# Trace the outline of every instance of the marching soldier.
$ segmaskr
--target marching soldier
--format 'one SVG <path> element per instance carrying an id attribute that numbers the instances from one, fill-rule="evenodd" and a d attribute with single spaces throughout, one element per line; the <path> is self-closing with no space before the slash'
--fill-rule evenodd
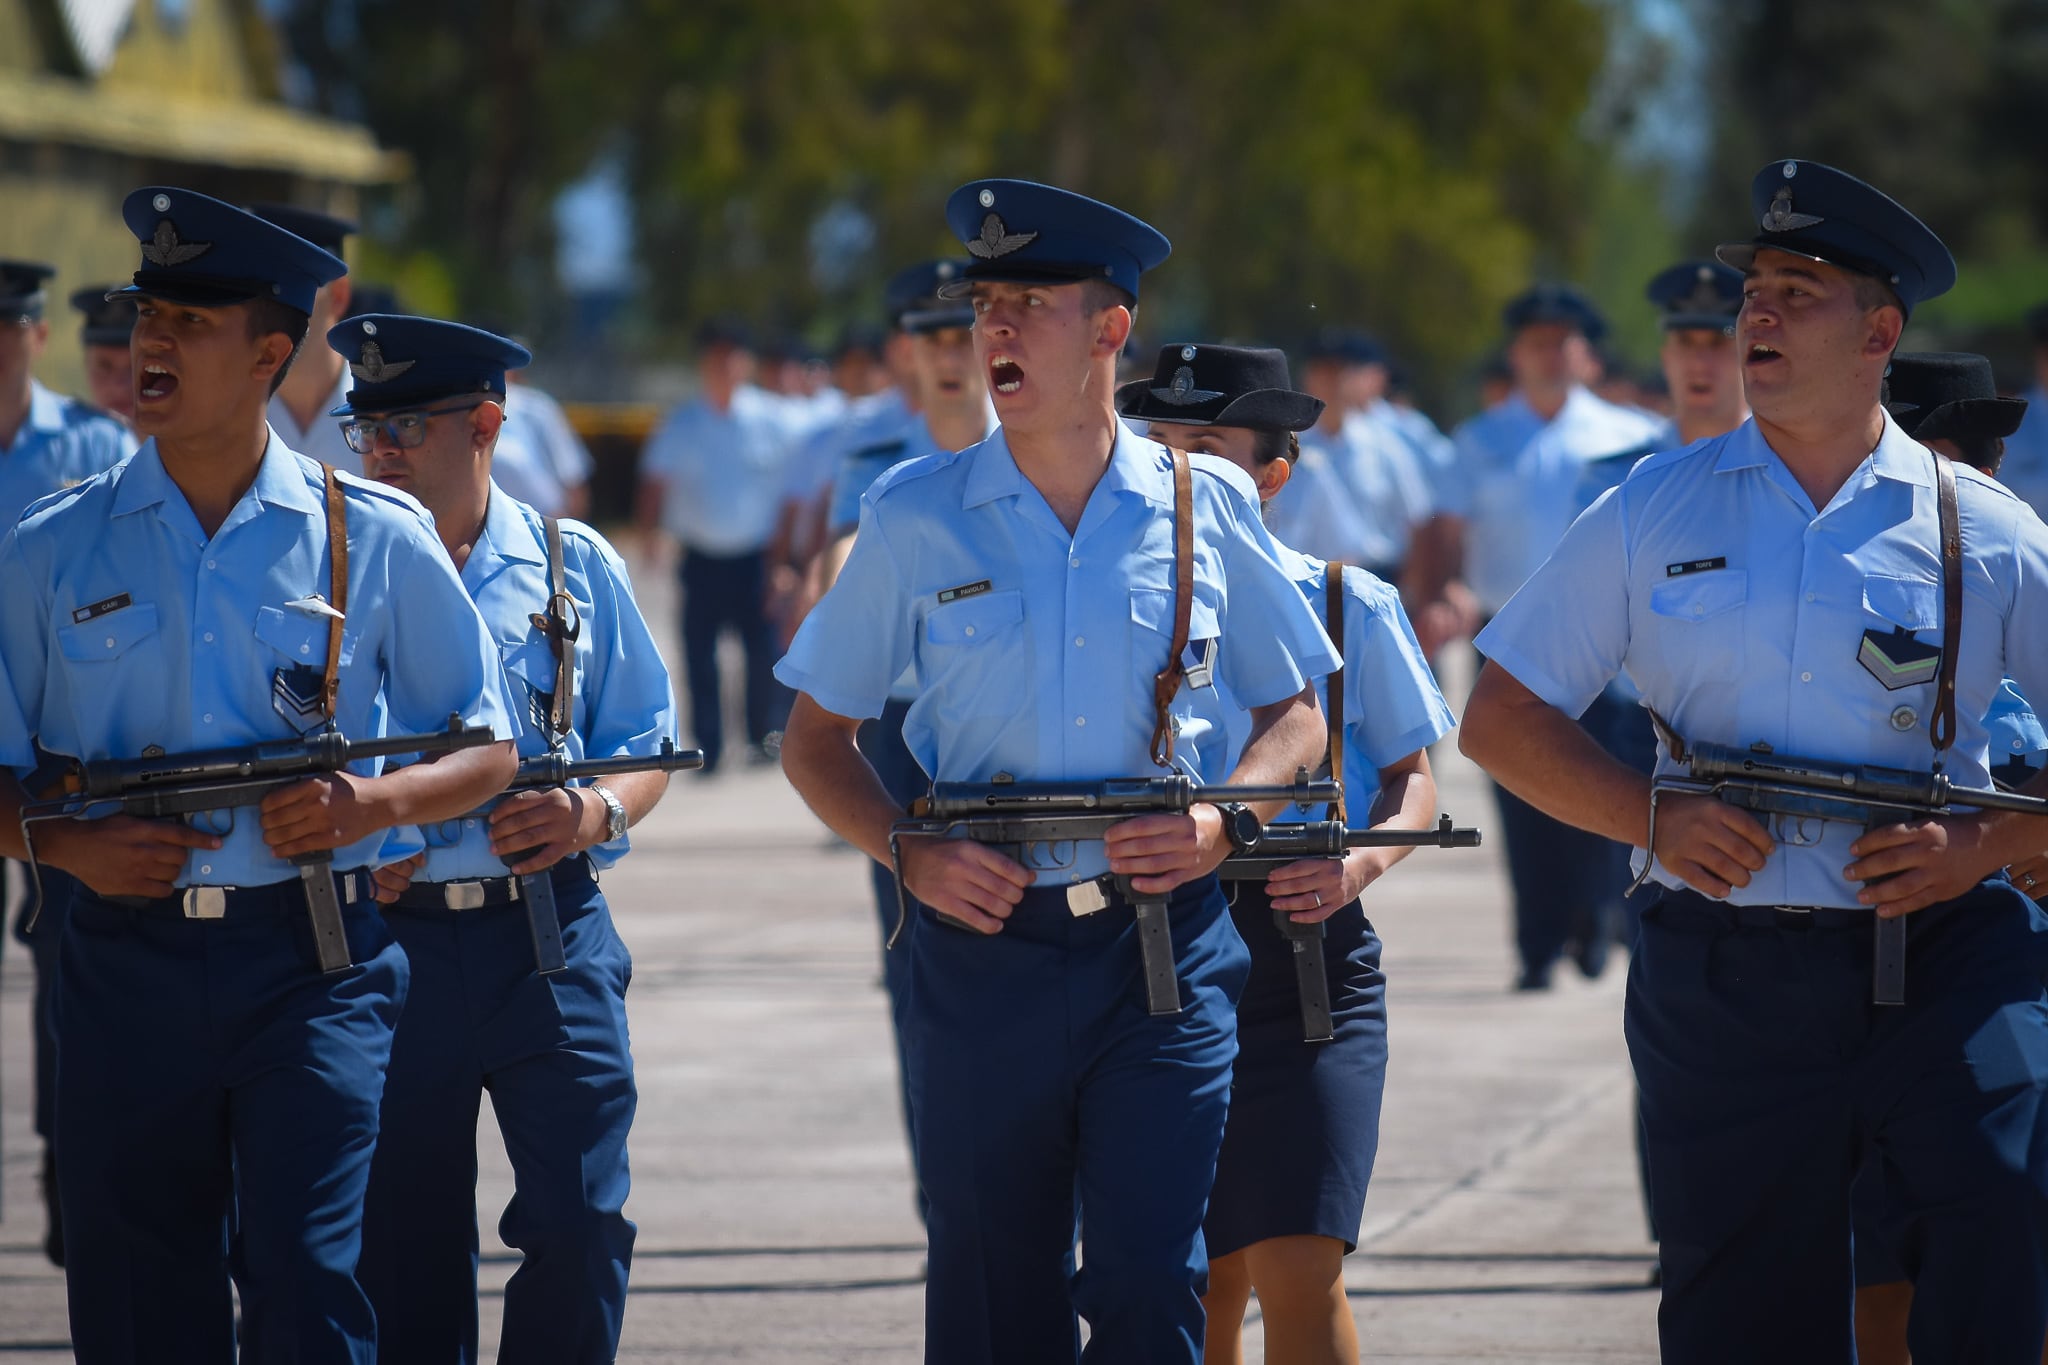
<path id="1" fill-rule="evenodd" d="M 268 421 L 290 449 L 348 472 L 362 474 L 361 457 L 342 440 L 329 412 L 344 402 L 350 379 L 344 359 L 325 343 L 329 329 L 348 315 L 353 297 L 353 280 L 345 274 L 322 286 L 315 298 L 305 347 L 268 405 Z M 247 206 L 250 212 L 310 242 L 338 258 L 344 258 L 345 239 L 358 231 L 356 223 L 329 214 L 288 204 L 263 203 Z"/>
<path id="2" fill-rule="evenodd" d="M 1198 723 L 1188 686 L 1155 696 L 1155 675 L 1179 653 L 1199 689 L 1220 673 L 1255 718 L 1235 779 L 1282 783 L 1319 755 L 1323 731 L 1310 680 L 1335 665 L 1326 636 L 1278 565 L 1235 471 L 1173 454 L 1123 428 L 1113 408 L 1115 374 L 1143 272 L 1166 258 L 1166 238 L 1128 214 L 1063 190 L 1009 179 L 966 184 L 949 199 L 946 217 L 974 260 L 944 294 L 967 291 L 975 309 L 975 349 L 1002 426 L 978 446 L 897 465 L 868 491 L 856 540 L 838 582 L 806 620 L 779 672 L 799 693 L 782 756 L 792 783 L 830 826 L 877 861 L 891 858 L 891 826 L 902 814 L 855 744 L 860 720 L 877 714 L 907 667 L 918 683 L 903 735 L 933 780 L 1098 779 L 1146 772 L 1165 733 L 1194 761 L 1226 737 Z M 1206 1262 L 1200 1225 L 1222 1133 L 1245 954 L 1211 872 L 1230 849 L 1213 805 L 1191 815 L 1142 815 L 1075 849 L 1073 867 L 1035 872 L 974 841 L 907 840 L 901 868 L 922 920 L 909 935 L 911 1101 L 929 1214 L 926 1360 L 952 1365 L 1076 1359 L 1079 1315 L 1091 1324 L 1091 1359 L 1199 1361 Z M 1168 893 L 1181 1013 L 1147 1014 L 1134 917 L 1098 879 L 1109 870 L 1132 876 L 1139 893 Z M 1177 593 L 1189 604 L 1186 653 L 1174 648 Z M 1177 525 L 1192 539 L 1191 572 L 1174 570 Z M 1073 1274 L 1077 1209 L 1086 1269 Z M 1226 618 L 1234 648 L 1213 657 Z"/>
<path id="3" fill-rule="evenodd" d="M 636 1101 L 623 1001 L 631 965 L 596 879 L 627 850 L 627 830 L 660 800 L 668 775 L 658 771 L 613 775 L 591 785 L 516 791 L 493 808 L 426 829 L 424 865 L 384 913 L 412 966 L 412 986 L 395 1040 L 369 1188 L 360 1276 L 378 1315 L 378 1359 L 386 1365 L 474 1359 L 477 1349 L 476 1119 L 481 1093 L 488 1091 L 514 1168 L 516 1191 L 500 1228 L 526 1258 L 506 1290 L 500 1360 L 595 1365 L 616 1356 L 635 1227 L 621 1213 L 628 1186 L 626 1140 Z M 618 555 L 587 525 L 545 517 L 494 486 L 490 464 L 507 397 L 506 374 L 531 359 L 517 343 L 448 321 L 367 314 L 346 320 L 328 334 L 354 375 L 341 426 L 373 479 L 418 497 L 494 637 L 513 701 L 522 756 L 560 752 L 571 760 L 656 755 L 676 729 L 669 680 Z M 519 878 L 546 875 L 559 922 L 540 926 Z M 537 943 L 558 935 L 561 961 L 537 962 Z"/>
<path id="4" fill-rule="evenodd" d="M 2048 921 L 2000 872 L 2041 847 L 2041 824 L 2023 815 L 1967 814 L 1856 832 L 1842 824 L 1760 819 L 1710 796 L 1664 792 L 1657 807 L 1650 871 L 1664 893 L 1644 914 L 1624 1021 L 1640 1088 L 1664 1278 L 1660 1330 L 1666 1362 L 1852 1361 L 1850 1183 L 1860 1148 L 1873 1143 L 1887 1183 L 1887 1231 L 1916 1287 L 1909 1343 L 1919 1360 L 2034 1360 L 2048 1331 L 2048 1114 L 2041 1097 L 2048 1080 Z M 1753 418 L 1728 435 L 1650 457 L 1590 510 L 1477 641 L 1488 660 L 1464 717 L 1463 748 L 1501 781 L 1555 816 L 1641 848 L 1652 842 L 1650 783 L 1603 753 L 1570 718 L 1623 668 L 1674 737 L 1657 761 L 1664 772 L 1692 742 L 1947 773 L 1961 786 L 1987 786 L 1985 714 L 2007 676 L 2036 696 L 2048 685 L 2048 528 L 2008 491 L 1972 470 L 1941 463 L 1885 416 L 1879 390 L 1909 310 L 1952 286 L 1956 267 L 1939 238 L 1909 212 L 1861 181 L 1818 163 L 1790 159 L 1764 167 L 1751 187 L 1759 234 L 1716 254 L 1746 274 L 1736 341 Z M 1874 916 L 1908 917 L 1910 984 L 1902 1006 L 1873 1004 Z"/>
<path id="5" fill-rule="evenodd" d="M 34 855 L 75 877 L 55 1002 L 60 1052 L 57 1116 L 72 1338 L 80 1362 L 229 1362 L 238 1352 L 226 1229 L 234 1212 L 241 1360 L 368 1362 L 376 1329 L 354 1272 L 378 1103 L 408 967 L 373 906 L 370 872 L 396 828 L 459 815 L 501 788 L 514 771 L 512 745 L 500 741 L 387 773 L 352 770 L 283 786 L 250 811 L 203 811 L 185 823 L 125 817 L 52 820 L 39 826 Z M 333 728 L 352 740 L 444 730 L 451 715 L 509 734 L 508 709 L 491 639 L 416 502 L 302 459 L 265 427 L 265 403 L 302 342 L 316 291 L 344 269 L 330 253 L 232 206 L 182 188 L 151 187 L 128 196 L 123 216 L 143 247 L 133 286 L 140 451 L 117 467 L 38 504 L 0 544 L 1 764 L 24 774 L 37 764 L 28 735 L 53 753 L 90 761 L 257 745 Z M 345 955 L 323 971 L 295 856 L 330 850 Z M 26 794 L 12 776 L 0 781 L 0 848 L 27 856 L 17 815 Z"/>

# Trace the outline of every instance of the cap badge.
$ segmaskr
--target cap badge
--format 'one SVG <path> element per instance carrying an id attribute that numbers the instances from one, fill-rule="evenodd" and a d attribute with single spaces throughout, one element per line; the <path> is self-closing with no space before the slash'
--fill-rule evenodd
<path id="1" fill-rule="evenodd" d="M 999 215 L 991 212 L 984 218 L 978 238 L 966 242 L 966 247 L 971 255 L 983 260 L 999 258 L 1021 249 L 1037 238 L 1040 233 L 1010 233 Z"/>
<path id="2" fill-rule="evenodd" d="M 1671 311 L 1676 313 L 1703 314 L 1727 312 L 1727 305 L 1720 292 L 1714 287 L 1712 273 L 1703 271 L 1695 287 L 1690 294 L 1674 301 Z"/>
<path id="3" fill-rule="evenodd" d="M 1195 346 L 1191 345 L 1187 345 L 1182 348 L 1180 352 L 1180 358 L 1186 362 L 1191 362 L 1196 358 L 1197 350 Z"/>
<path id="4" fill-rule="evenodd" d="M 1168 387 L 1150 387 L 1150 393 L 1161 401 L 1176 406 L 1185 406 L 1209 402 L 1225 396 L 1222 391 L 1212 391 L 1198 388 L 1191 368 L 1185 365 L 1176 370 Z"/>
<path id="5" fill-rule="evenodd" d="M 1761 221 L 1763 231 L 1773 233 L 1788 232 L 1815 226 L 1825 221 L 1824 217 L 1792 211 L 1792 189 L 1788 186 L 1780 188 L 1773 197 L 1770 207 Z"/>
<path id="6" fill-rule="evenodd" d="M 370 383 L 383 383 L 396 378 L 412 368 L 416 362 L 409 360 L 386 363 L 379 345 L 374 342 L 367 342 L 362 348 L 359 360 L 350 364 L 351 371 L 357 378 Z"/>
<path id="7" fill-rule="evenodd" d="M 143 244 L 142 249 L 145 259 L 160 267 L 175 267 L 186 263 L 209 251 L 213 244 L 196 242 L 181 243 L 177 229 L 169 218 L 159 220 L 151 240 Z"/>
<path id="8" fill-rule="evenodd" d="M 995 201 L 995 195 L 992 189 L 983 188 L 977 196 L 979 204 L 985 208 L 992 208 Z"/>

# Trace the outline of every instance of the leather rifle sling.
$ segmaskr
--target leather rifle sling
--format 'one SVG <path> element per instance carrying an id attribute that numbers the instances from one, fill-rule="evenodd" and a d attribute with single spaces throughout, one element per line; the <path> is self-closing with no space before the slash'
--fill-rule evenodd
<path id="1" fill-rule="evenodd" d="M 549 715 L 552 744 L 568 734 L 573 724 L 574 665 L 574 642 L 580 634 L 580 620 L 572 630 L 564 606 L 574 611 L 573 601 L 566 595 L 563 547 L 559 519 L 551 515 L 543 517 L 548 543 L 550 594 L 546 615 L 536 615 L 533 622 L 547 637 L 556 662 L 556 685 Z"/>
<path id="2" fill-rule="evenodd" d="M 1928 732 L 1934 751 L 1933 770 L 1940 772 L 1944 753 L 1955 741 L 1956 680 L 1962 619 L 1962 554 L 1956 478 L 1951 460 L 1937 452 L 1929 452 L 1934 462 L 1942 569 L 1943 617 L 1935 701 Z M 1873 953 L 1873 1003 L 1880 1005 L 1902 1005 L 1904 998 L 1907 920 L 1900 917 L 1876 920 Z"/>
<path id="3" fill-rule="evenodd" d="M 1938 453 L 1931 453 L 1935 464 L 1942 561 L 1943 627 L 1934 712 L 1930 721 L 1929 735 L 1937 757 L 1953 744 L 1955 736 L 1956 681 L 1963 610 L 1962 550 L 1956 477 L 1951 459 Z"/>
<path id="4" fill-rule="evenodd" d="M 1338 784 L 1337 799 L 1331 803 L 1328 818 L 1342 824 L 1347 820 L 1343 786 L 1343 734 L 1345 723 L 1344 688 L 1344 660 L 1343 578 L 1345 566 L 1341 560 L 1330 560 L 1326 565 L 1325 619 L 1327 629 L 1338 656 L 1338 668 L 1326 678 L 1328 742 L 1328 761 L 1331 781 Z"/>
<path id="5" fill-rule="evenodd" d="M 1186 451 L 1171 447 L 1174 490 L 1174 624 L 1167 664 L 1154 678 L 1155 727 L 1152 738 L 1152 758 L 1161 768 L 1172 768 L 1174 737 L 1170 708 L 1184 678 L 1183 654 L 1188 645 L 1194 585 L 1194 538 L 1190 462 Z"/>
<path id="6" fill-rule="evenodd" d="M 334 466 L 323 463 L 326 517 L 330 556 L 328 600 L 335 614 L 328 618 L 328 650 L 323 679 L 322 706 L 325 717 L 331 727 L 335 722 L 338 694 L 340 657 L 348 594 L 348 547 L 344 494 Z"/>

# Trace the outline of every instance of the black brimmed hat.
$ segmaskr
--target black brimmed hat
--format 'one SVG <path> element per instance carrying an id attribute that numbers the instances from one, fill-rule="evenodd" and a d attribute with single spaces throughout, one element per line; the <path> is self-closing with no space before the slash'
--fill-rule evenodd
<path id="1" fill-rule="evenodd" d="M 2026 400 L 1998 396 L 1990 360 L 1974 353 L 1895 353 L 1887 375 L 1887 407 L 1906 434 L 1916 440 L 2004 438 L 2018 429 L 2027 407 Z"/>
<path id="2" fill-rule="evenodd" d="M 1664 330 L 1715 330 L 1731 335 L 1743 300 L 1743 273 L 1717 261 L 1698 260 L 1679 263 L 1661 272 L 1649 282 L 1645 297 L 1660 310 L 1660 323 Z"/>
<path id="3" fill-rule="evenodd" d="M 1759 221 L 1760 233 L 1749 242 L 1725 244 L 1715 249 L 1718 260 L 1747 273 L 1759 249 L 1777 249 L 1881 280 L 1891 286 L 1908 314 L 1916 304 L 1942 295 L 1955 284 L 1957 266 L 1940 238 L 1913 214 L 1877 189 L 1840 170 L 1816 162 L 1788 159 L 1771 163 L 1756 174 L 1752 186 L 1752 207 Z"/>
<path id="4" fill-rule="evenodd" d="M 1117 409 L 1123 417 L 1154 423 L 1245 428 L 1268 431 L 1303 431 L 1314 425 L 1325 408 L 1323 400 L 1292 389 L 1285 353 L 1276 349 L 1213 345 L 1184 344 L 1165 347 L 1159 353 L 1154 378 L 1126 384 L 1117 390 Z"/>
<path id="5" fill-rule="evenodd" d="M 1503 309 L 1502 318 L 1504 329 L 1511 335 L 1527 327 L 1542 324 L 1560 324 L 1576 330 L 1589 341 L 1597 342 L 1606 334 L 1607 324 L 1595 306 L 1578 290 L 1568 285 L 1553 283 L 1539 283 L 1512 299 Z"/>

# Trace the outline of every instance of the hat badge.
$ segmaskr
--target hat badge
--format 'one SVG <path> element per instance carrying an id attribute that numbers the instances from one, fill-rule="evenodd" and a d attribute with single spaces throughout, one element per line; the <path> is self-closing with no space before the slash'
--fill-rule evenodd
<path id="1" fill-rule="evenodd" d="M 1769 210 L 1761 220 L 1763 231 L 1772 233 L 1789 232 L 1814 226 L 1826 221 L 1823 217 L 1793 211 L 1792 191 L 1790 186 L 1783 186 L 1774 194 Z"/>
<path id="2" fill-rule="evenodd" d="M 1185 345 L 1180 352 L 1180 358 L 1186 362 L 1191 362 L 1196 358 L 1197 352 L 1197 348 L 1192 345 Z"/>
<path id="3" fill-rule="evenodd" d="M 142 250 L 145 259 L 158 266 L 167 268 L 185 264 L 211 249 L 212 243 L 182 242 L 174 223 L 168 218 L 161 218 L 151 239 L 143 244 Z"/>
<path id="4" fill-rule="evenodd" d="M 1191 367 L 1184 365 L 1177 369 L 1170 382 L 1170 387 L 1151 386 L 1150 393 L 1161 401 L 1176 406 L 1185 406 L 1209 402 L 1225 396 L 1223 392 L 1197 388 Z"/>
<path id="5" fill-rule="evenodd" d="M 985 208 L 992 208 L 995 201 L 995 195 L 992 189 L 984 188 L 979 193 L 977 197 L 980 205 Z"/>
<path id="6" fill-rule="evenodd" d="M 362 348 L 359 360 L 351 363 L 350 369 L 357 378 L 370 383 L 383 383 L 396 378 L 412 368 L 416 362 L 410 360 L 387 362 L 377 342 L 366 342 Z"/>
<path id="7" fill-rule="evenodd" d="M 984 260 L 999 258 L 1021 249 L 1037 238 L 1038 232 L 1010 233 L 999 215 L 991 212 L 985 216 L 978 237 L 964 243 L 970 254 Z"/>

